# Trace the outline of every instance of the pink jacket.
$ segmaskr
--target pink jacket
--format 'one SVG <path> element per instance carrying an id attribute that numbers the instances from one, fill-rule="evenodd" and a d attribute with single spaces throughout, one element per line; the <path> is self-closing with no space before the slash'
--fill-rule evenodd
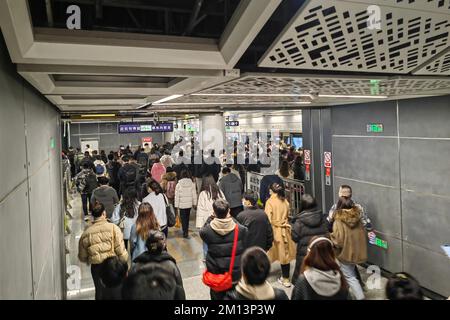
<path id="1" fill-rule="evenodd" d="M 166 173 L 166 169 L 164 165 L 160 163 L 155 163 L 152 167 L 151 172 L 152 178 L 158 182 L 159 183 L 161 182 L 162 178 L 162 176 Z"/>

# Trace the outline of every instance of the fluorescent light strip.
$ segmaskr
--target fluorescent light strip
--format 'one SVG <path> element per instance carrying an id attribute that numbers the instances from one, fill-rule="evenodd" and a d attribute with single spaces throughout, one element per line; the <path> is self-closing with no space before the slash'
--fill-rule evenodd
<path id="1" fill-rule="evenodd" d="M 80 116 L 82 117 L 80 118 L 91 118 L 108 117 L 116 117 L 116 114 L 85 114 Z"/>
<path id="2" fill-rule="evenodd" d="M 325 95 L 319 94 L 318 98 L 346 98 L 365 99 L 385 99 L 389 97 L 387 96 L 375 96 L 377 95 L 371 96 L 367 96 L 349 95 Z"/>
<path id="3" fill-rule="evenodd" d="M 198 93 L 196 94 L 191 94 L 191 96 L 236 96 L 255 97 L 308 97 L 312 98 L 312 95 L 308 94 L 236 94 L 232 93 L 228 94 L 208 94 Z"/>
<path id="4" fill-rule="evenodd" d="M 168 103 L 160 104 L 158 105 L 165 106 L 170 106 L 197 105 L 289 105 L 287 104 L 293 105 L 291 104 L 296 105 L 311 104 L 311 102 L 309 101 L 302 101 L 298 102 L 250 102 L 252 103 L 246 102 L 241 103 L 231 102 L 210 102 L 188 103 Z"/>
<path id="5" fill-rule="evenodd" d="M 152 103 L 154 105 L 158 105 L 165 102 L 179 98 L 183 96 L 184 95 L 172 95 L 170 96 L 169 96 L 165 98 L 159 100 Z"/>

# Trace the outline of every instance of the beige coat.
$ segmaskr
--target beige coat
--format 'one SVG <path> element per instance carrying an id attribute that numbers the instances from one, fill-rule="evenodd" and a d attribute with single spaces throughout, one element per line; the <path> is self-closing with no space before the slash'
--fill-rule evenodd
<path id="1" fill-rule="evenodd" d="M 335 221 L 333 225 L 333 232 L 331 235 L 331 239 L 334 243 L 336 255 L 339 261 L 346 263 L 353 263 L 357 264 L 366 262 L 367 258 L 367 241 L 364 228 L 361 223 L 360 216 L 361 215 L 358 207 L 354 207 L 353 209 L 347 209 L 337 210 L 335 214 Z"/>
<path id="2" fill-rule="evenodd" d="M 79 251 L 78 256 L 81 262 L 85 262 L 89 264 L 100 264 L 105 260 L 110 257 L 118 256 L 122 260 L 126 262 L 128 259 L 128 254 L 125 248 L 122 232 L 119 227 L 114 224 L 108 222 L 105 217 L 100 217 L 94 221 L 94 223 L 85 230 L 79 241 Z"/>
<path id="3" fill-rule="evenodd" d="M 291 260 L 294 260 L 296 256 L 296 246 L 291 237 L 291 226 L 288 221 L 288 216 L 290 209 L 288 201 L 279 199 L 277 195 L 273 194 L 266 203 L 265 211 L 272 225 L 274 239 L 272 248 L 269 250 L 268 255 L 271 262 L 280 261 L 281 264 L 289 264 Z"/>

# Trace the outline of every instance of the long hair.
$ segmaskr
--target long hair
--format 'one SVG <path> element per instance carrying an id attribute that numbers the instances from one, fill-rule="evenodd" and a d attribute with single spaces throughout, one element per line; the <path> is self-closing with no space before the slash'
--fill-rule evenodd
<path id="1" fill-rule="evenodd" d="M 159 230 L 159 224 L 154 213 L 153 207 L 148 203 L 143 203 L 139 206 L 138 217 L 136 223 L 136 231 L 139 236 L 145 241 L 146 241 L 148 237 L 151 230 Z"/>
<path id="2" fill-rule="evenodd" d="M 210 175 L 203 178 L 202 183 L 201 191 L 205 191 L 207 193 L 208 197 L 212 199 L 212 200 L 216 200 L 218 199 L 220 194 L 220 190 L 213 177 L 213 176 Z"/>
<path id="3" fill-rule="evenodd" d="M 277 183 L 273 183 L 270 187 L 270 189 L 273 193 L 277 194 L 278 198 L 282 200 L 284 200 L 286 199 L 286 195 L 285 188 L 281 185 Z"/>
<path id="4" fill-rule="evenodd" d="M 281 163 L 280 170 L 279 168 L 280 175 L 286 178 L 289 177 L 290 173 L 289 163 L 285 160 L 284 159 Z"/>
<path id="5" fill-rule="evenodd" d="M 157 181 L 152 179 L 152 180 L 149 181 L 147 185 L 148 187 L 149 188 L 154 191 L 156 196 L 160 195 L 158 194 L 163 194 L 164 192 L 161 186 Z"/>
<path id="6" fill-rule="evenodd" d="M 350 209 L 354 207 L 354 203 L 352 199 L 348 197 L 340 197 L 338 201 L 336 206 L 336 210 L 346 209 Z"/>
<path id="7" fill-rule="evenodd" d="M 127 217 L 131 219 L 134 218 L 135 214 L 135 208 L 137 200 L 137 193 L 135 189 L 129 189 L 124 193 L 123 198 L 121 205 L 121 213 L 124 212 Z"/>
<path id="8" fill-rule="evenodd" d="M 323 271 L 330 271 L 332 270 L 339 273 L 341 277 L 341 290 L 344 290 L 348 288 L 348 285 L 342 272 L 337 262 L 333 248 L 330 242 L 324 240 L 318 242 L 310 248 L 308 246 L 308 252 L 302 263 L 301 270 L 302 275 L 308 268 L 314 268 Z M 311 239 L 310 244 L 319 237 L 316 236 Z"/>

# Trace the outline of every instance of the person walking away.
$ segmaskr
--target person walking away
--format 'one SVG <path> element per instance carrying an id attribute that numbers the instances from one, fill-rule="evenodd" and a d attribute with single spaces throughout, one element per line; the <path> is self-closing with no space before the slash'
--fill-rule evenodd
<path id="1" fill-rule="evenodd" d="M 267 252 L 273 246 L 273 232 L 271 224 L 266 213 L 257 206 L 258 197 L 257 193 L 249 189 L 243 196 L 243 205 L 245 209 L 237 216 L 236 220 L 241 224 L 248 228 L 248 238 L 247 243 L 249 247 L 258 247 Z"/>
<path id="2" fill-rule="evenodd" d="M 80 167 L 83 168 L 86 162 L 89 166 L 89 168 L 91 168 L 94 173 L 95 171 L 94 159 L 90 156 L 90 155 L 88 151 L 87 150 L 84 154 L 84 158 L 80 161 Z"/>
<path id="3" fill-rule="evenodd" d="M 211 150 L 209 153 L 209 157 L 205 158 L 204 160 L 202 172 L 204 177 L 205 176 L 211 175 L 213 176 L 216 183 L 218 182 L 221 169 L 220 159 L 215 156 L 215 150 Z"/>
<path id="4" fill-rule="evenodd" d="M 166 173 L 166 169 L 162 163 L 160 162 L 160 158 L 156 158 L 151 170 L 151 174 L 153 179 L 157 182 L 160 183 L 162 179 L 162 176 Z"/>
<path id="5" fill-rule="evenodd" d="M 173 206 L 174 203 L 176 186 L 177 184 L 177 175 L 174 171 L 172 167 L 168 167 L 166 173 L 162 176 L 161 185 L 162 188 L 165 194 L 169 201 Z"/>
<path id="6" fill-rule="evenodd" d="M 294 177 L 294 172 L 290 169 L 289 164 L 287 160 L 283 160 L 280 167 L 276 172 L 277 175 L 281 177 L 279 178 L 293 179 Z"/>
<path id="7" fill-rule="evenodd" d="M 116 256 L 105 259 L 100 266 L 99 278 L 102 285 L 102 293 L 101 300 L 122 300 L 122 294 L 121 296 L 122 286 L 127 276 L 128 270 L 128 263 L 120 259 Z"/>
<path id="8" fill-rule="evenodd" d="M 214 201 L 220 198 L 225 200 L 225 197 L 212 176 L 208 176 L 203 178 L 197 205 L 196 227 L 199 229 L 203 227 L 206 222 L 213 212 L 213 205 Z M 206 243 L 203 243 L 204 258 L 206 259 L 207 247 Z"/>
<path id="9" fill-rule="evenodd" d="M 241 257 L 247 247 L 246 243 L 247 239 L 247 228 L 236 223 L 230 214 L 230 208 L 228 202 L 223 199 L 214 200 L 213 207 L 214 216 L 210 216 L 200 232 L 201 239 L 207 244 L 208 248 L 206 259 L 206 267 L 207 271 L 213 274 L 223 274 L 232 270 L 232 281 L 234 286 L 241 277 Z M 210 294 L 212 300 L 223 300 L 229 290 L 225 291 L 217 292 L 211 289 Z M 234 264 L 230 267 L 235 239 L 235 232 L 238 232 L 237 239 Z"/>
<path id="10" fill-rule="evenodd" d="M 113 153 L 108 155 L 107 171 L 110 180 L 109 185 L 115 189 L 117 194 L 119 198 L 121 197 L 120 188 L 120 181 L 118 175 L 118 173 L 121 167 L 121 165 L 118 161 L 118 155 L 117 153 Z"/>
<path id="11" fill-rule="evenodd" d="M 284 290 L 275 288 L 267 281 L 270 271 L 271 266 L 270 261 L 265 251 L 259 247 L 251 247 L 245 251 L 242 257 L 242 275 L 240 280 L 234 289 L 228 292 L 224 300 L 232 300 L 236 301 L 243 300 L 289 300 Z"/>
<path id="12" fill-rule="evenodd" d="M 310 194 L 304 194 L 301 199 L 301 212 L 295 216 L 291 222 L 292 226 L 292 239 L 297 245 L 296 262 L 292 282 L 295 284 L 300 272 L 303 260 L 307 253 L 308 245 L 313 237 L 318 236 L 328 236 L 328 229 L 327 222 L 323 215 L 322 211 L 318 207 L 316 200 Z"/>
<path id="13" fill-rule="evenodd" d="M 350 296 L 349 292 L 348 285 L 336 259 L 333 249 L 333 243 L 329 238 L 323 237 L 313 237 L 308 245 L 307 254 L 303 261 L 301 268 L 301 273 L 295 283 L 294 289 L 292 293 L 291 300 L 349 300 Z"/>
<path id="14" fill-rule="evenodd" d="M 101 160 L 106 164 L 108 162 L 108 158 L 107 158 L 105 150 L 101 150 L 100 153 Z"/>
<path id="15" fill-rule="evenodd" d="M 93 151 L 89 144 L 88 145 L 87 143 L 85 152 L 88 152 L 90 157 L 91 156 L 93 155 Z"/>
<path id="16" fill-rule="evenodd" d="M 124 194 L 121 202 L 115 207 L 111 220 L 111 222 L 119 226 L 123 233 L 123 236 L 126 249 L 128 249 L 129 245 L 129 240 L 131 236 L 131 228 L 136 222 L 138 215 L 139 207 L 141 203 L 137 200 L 137 193 L 135 189 L 130 189 Z"/>
<path id="17" fill-rule="evenodd" d="M 107 219 L 111 219 L 115 207 L 119 202 L 118 196 L 116 192 L 113 188 L 109 186 L 109 178 L 102 176 L 97 178 L 99 185 L 93 192 L 90 199 L 92 206 L 97 202 L 102 203 L 105 207 Z"/>
<path id="18" fill-rule="evenodd" d="M 189 168 L 188 165 L 190 162 L 188 158 L 184 157 L 184 153 L 183 150 L 180 150 L 179 152 L 179 156 L 176 158 L 175 163 L 173 166 L 174 172 L 176 173 L 177 177 L 178 180 L 182 179 L 180 178 L 181 172 L 184 170 L 188 170 L 189 172 Z"/>
<path id="19" fill-rule="evenodd" d="M 96 176 L 90 167 L 89 163 L 85 162 L 82 170 L 76 177 L 75 181 L 78 192 L 81 194 L 82 206 L 84 215 L 84 219 L 86 222 L 89 218 L 88 215 L 92 210 L 92 205 L 90 200 L 92 196 L 93 191 L 98 187 L 98 182 Z"/>
<path id="20" fill-rule="evenodd" d="M 188 171 L 186 169 L 181 172 L 180 177 L 181 178 L 177 184 L 175 190 L 175 196 L 174 203 L 180 217 L 183 233 L 183 238 L 189 239 L 189 229 L 190 213 L 192 209 L 196 207 L 197 203 L 197 194 L 194 182 L 189 177 Z"/>
<path id="21" fill-rule="evenodd" d="M 147 185 L 147 189 L 149 194 L 143 199 L 142 203 L 148 203 L 152 206 L 153 210 L 162 232 L 168 237 L 168 230 L 166 208 L 166 204 L 168 201 L 164 194 L 162 189 L 158 182 L 152 179 Z"/>
<path id="22" fill-rule="evenodd" d="M 118 176 L 119 177 L 121 193 L 124 194 L 127 190 L 132 189 L 133 189 L 137 190 L 138 188 L 139 183 L 138 174 L 138 170 L 135 166 L 130 163 L 130 156 L 126 155 L 122 157 L 123 162 L 124 162 L 123 166 L 119 169 Z"/>
<path id="23" fill-rule="evenodd" d="M 171 154 L 170 150 L 166 149 L 160 160 L 160 162 L 164 165 L 166 169 L 175 165 L 175 162 L 171 155 Z"/>
<path id="24" fill-rule="evenodd" d="M 102 299 L 102 285 L 100 279 L 101 264 L 108 258 L 116 256 L 122 261 L 127 262 L 128 258 L 128 254 L 124 246 L 124 244 L 121 231 L 117 226 L 107 221 L 105 209 L 101 203 L 97 203 L 94 207 L 92 212 L 94 219 L 93 224 L 86 229 L 81 236 L 79 242 L 79 248 L 78 257 L 80 261 L 91 265 L 91 272 L 95 287 L 95 299 L 98 300 Z"/>
<path id="25" fill-rule="evenodd" d="M 357 264 L 365 263 L 367 259 L 367 241 L 365 232 L 360 219 L 361 213 L 358 207 L 354 205 L 353 201 L 345 197 L 341 197 L 338 202 L 337 209 L 334 216 L 335 220 L 333 226 L 333 231 L 331 234 L 331 239 L 334 244 L 337 258 L 340 263 L 342 271 L 353 293 L 357 300 L 363 300 L 365 297 L 361 286 L 357 278 L 355 270 Z"/>
<path id="26" fill-rule="evenodd" d="M 305 176 L 302 162 L 302 158 L 299 154 L 295 159 L 293 165 L 293 169 L 294 177 L 292 177 L 296 180 L 304 181 L 305 180 Z"/>
<path id="27" fill-rule="evenodd" d="M 78 174 L 82 169 L 81 161 L 84 159 L 84 155 L 81 151 L 81 148 L 77 147 L 76 150 L 75 157 L 74 162 L 75 160 L 76 174 Z"/>
<path id="28" fill-rule="evenodd" d="M 229 167 L 224 167 L 222 170 L 223 177 L 219 180 L 219 186 L 223 193 L 231 208 L 230 213 L 233 218 L 236 218 L 241 211 L 243 211 L 242 198 L 242 183 L 238 176 L 232 173 Z"/>
<path id="29" fill-rule="evenodd" d="M 290 207 L 288 202 L 286 199 L 285 190 L 283 186 L 275 183 L 271 185 L 270 190 L 271 195 L 268 201 L 266 202 L 265 211 L 273 228 L 274 242 L 272 247 L 268 253 L 271 262 L 279 261 L 281 265 L 282 275 L 278 280 L 280 284 L 286 287 L 291 287 L 290 276 L 290 262 L 295 258 L 295 245 L 291 237 L 291 227 L 288 221 Z"/>
<path id="30" fill-rule="evenodd" d="M 145 152 L 144 148 L 140 148 L 137 153 L 136 156 L 136 160 L 139 167 L 139 172 L 140 176 L 145 176 L 146 173 L 149 167 L 149 155 L 146 153 Z"/>
<path id="31" fill-rule="evenodd" d="M 131 262 L 137 257 L 147 250 L 146 242 L 152 230 L 160 230 L 160 226 L 154 213 L 153 207 L 148 203 L 143 202 L 139 207 L 138 212 L 138 216 L 135 224 L 131 227 L 130 234 L 130 244 Z"/>
<path id="32" fill-rule="evenodd" d="M 185 293 L 183 285 L 183 280 L 175 259 L 167 251 L 167 246 L 165 234 L 160 231 L 155 230 L 151 230 L 148 238 L 146 241 L 146 246 L 147 250 L 133 260 L 134 265 L 132 271 L 138 270 L 140 269 L 157 265 L 162 267 L 172 275 L 176 282 L 178 292 L 185 297 Z"/>

